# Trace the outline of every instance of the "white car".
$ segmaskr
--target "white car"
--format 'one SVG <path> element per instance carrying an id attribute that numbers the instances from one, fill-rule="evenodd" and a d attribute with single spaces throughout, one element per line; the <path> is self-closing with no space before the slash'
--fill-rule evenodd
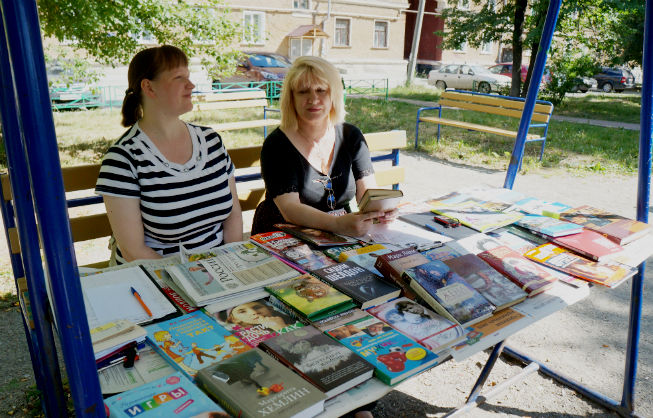
<path id="1" fill-rule="evenodd" d="M 503 75 L 491 73 L 488 69 L 480 65 L 454 64 L 445 65 L 437 70 L 430 71 L 428 77 L 428 83 L 434 85 L 443 91 L 447 88 L 474 90 L 484 93 L 489 93 L 505 87 L 510 87 L 511 83 L 511 78 Z"/>

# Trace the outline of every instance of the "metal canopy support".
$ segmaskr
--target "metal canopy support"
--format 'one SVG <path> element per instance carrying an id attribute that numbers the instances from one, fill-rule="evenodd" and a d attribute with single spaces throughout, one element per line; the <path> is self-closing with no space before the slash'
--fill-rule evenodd
<path id="1" fill-rule="evenodd" d="M 42 242 L 53 305 L 52 309 L 56 322 L 72 396 L 77 416 L 105 416 L 105 413 L 85 311 L 66 207 L 65 196 L 47 82 L 38 15 L 35 1 L 15 0 L 0 0 L 4 30 L 7 40 L 8 59 L 11 64 L 11 79 L 3 87 L 10 86 L 16 99 L 4 113 L 18 115 L 18 132 L 11 132 L 11 136 L 4 136 L 11 168 L 19 170 L 26 166 L 26 172 L 17 171 L 12 175 L 14 195 L 34 198 L 34 207 L 18 207 L 17 217 L 21 248 L 31 250 L 36 243 L 35 254 L 31 251 L 24 253 L 27 278 L 35 287 L 29 289 L 39 297 L 46 294 L 36 231 L 29 227 L 34 227 L 34 208 L 38 222 L 38 235 Z M 49 364 L 48 371 L 39 371 L 36 376 L 44 372 L 44 380 L 39 383 L 46 390 L 61 388 L 61 381 L 56 364 L 56 356 L 40 356 L 55 348 L 51 341 L 46 341 L 48 321 L 34 316 L 39 322 L 32 344 L 35 351 L 39 351 L 38 357 Z M 67 416 L 65 398 L 61 389 L 57 396 L 43 404 L 47 416 Z M 46 302 L 33 308 L 46 310 Z M 14 177 L 24 177 L 20 184 Z M 7 77 L 3 67 L 3 80 Z M 33 344 L 42 341 L 46 344 Z"/>

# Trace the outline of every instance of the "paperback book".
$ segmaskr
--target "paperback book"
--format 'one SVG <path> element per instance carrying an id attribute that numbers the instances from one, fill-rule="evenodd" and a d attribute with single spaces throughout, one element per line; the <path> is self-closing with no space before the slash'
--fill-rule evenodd
<path id="1" fill-rule="evenodd" d="M 527 297 L 526 292 L 521 289 L 516 285 L 476 255 L 472 254 L 466 254 L 443 262 L 453 271 L 459 275 L 490 302 L 495 306 L 497 311 L 513 305 L 522 301 Z"/>
<path id="2" fill-rule="evenodd" d="M 294 315 L 287 310 L 283 310 L 279 307 L 272 304 L 266 299 L 259 299 L 254 301 L 242 303 L 230 308 L 217 311 L 212 311 L 209 304 L 205 309 L 206 313 L 213 318 L 224 328 L 231 332 L 249 346 L 255 347 L 263 341 L 305 326 Z"/>
<path id="3" fill-rule="evenodd" d="M 637 272 L 637 268 L 631 267 L 614 261 L 596 262 L 589 260 L 551 243 L 547 243 L 525 253 L 525 257 L 535 261 L 544 265 L 591 282 L 612 288 L 616 287 L 632 276 Z"/>
<path id="4" fill-rule="evenodd" d="M 145 327 L 147 334 L 147 339 L 154 348 L 175 367 L 192 379 L 196 376 L 198 370 L 209 365 L 220 361 L 241 352 L 247 351 L 251 348 L 229 332 L 202 311 L 197 311 L 173 319 L 156 323 Z"/>
<path id="5" fill-rule="evenodd" d="M 432 351 L 437 353 L 457 343 L 465 338 L 465 333 L 460 325 L 438 315 L 427 308 L 407 298 L 399 298 L 369 309 L 368 312 L 385 322 L 400 332 L 411 338 Z"/>
<path id="6" fill-rule="evenodd" d="M 341 253 L 347 251 L 358 249 L 364 246 L 360 244 L 352 244 L 350 245 L 330 247 L 323 250 L 324 254 L 333 260 L 337 262 Z"/>
<path id="7" fill-rule="evenodd" d="M 380 380 L 389 385 L 395 385 L 403 380 L 435 365 L 442 359 L 428 349 L 420 345 L 372 315 L 365 313 L 361 318 L 355 319 L 345 324 L 327 331 L 328 334 L 369 362 L 375 367 L 374 375 Z"/>
<path id="8" fill-rule="evenodd" d="M 372 272 L 350 261 L 345 261 L 336 265 L 316 270 L 312 273 L 318 277 L 350 297 L 363 309 L 374 306 L 396 297 L 399 296 L 401 289 L 388 283 Z"/>
<path id="9" fill-rule="evenodd" d="M 600 261 L 618 253 L 623 251 L 622 247 L 598 232 L 584 228 L 583 231 L 577 234 L 567 236 L 550 238 L 551 242 L 577 253 L 594 261 Z"/>
<path id="10" fill-rule="evenodd" d="M 275 299 L 302 317 L 312 321 L 324 318 L 355 307 L 355 304 L 351 297 L 344 294 L 328 284 L 323 282 L 312 276 L 306 274 L 299 277 L 270 285 L 264 288 L 275 297 L 270 299 L 273 304 Z"/>
<path id="11" fill-rule="evenodd" d="M 465 327 L 476 322 L 483 320 L 491 315 L 495 307 L 468 283 L 441 261 L 432 261 L 409 269 L 403 273 L 405 280 L 409 281 L 411 288 L 431 307 L 440 315 Z"/>
<path id="12" fill-rule="evenodd" d="M 528 294 L 528 298 L 534 296 L 550 288 L 557 278 L 547 271 L 543 269 L 533 262 L 516 252 L 505 246 L 501 246 L 490 250 L 479 253 L 478 256 L 488 263 L 491 266 L 509 279 Z"/>
<path id="13" fill-rule="evenodd" d="M 440 200 L 432 200 L 428 202 L 433 206 L 432 212 L 455 219 L 461 223 L 480 232 L 484 232 L 499 228 L 503 226 L 511 224 L 523 217 L 521 213 L 511 212 L 504 213 L 500 211 L 510 206 L 492 202 L 485 202 L 470 198 L 461 200 L 458 196 L 456 198 Z"/>
<path id="14" fill-rule="evenodd" d="M 552 237 L 559 237 L 567 235 L 580 233 L 584 227 L 573 223 L 541 215 L 528 214 L 516 222 L 516 224 L 532 231 Z"/>
<path id="15" fill-rule="evenodd" d="M 167 297 L 176 307 L 180 312 L 185 313 L 193 312 L 199 309 L 198 307 L 192 305 L 188 302 L 190 299 L 174 282 L 169 274 L 165 269 L 165 267 L 159 267 L 151 269 L 145 269 L 149 275 Z"/>
<path id="16" fill-rule="evenodd" d="M 237 242 L 224 245 L 215 249 L 216 257 L 170 266 L 166 268 L 173 280 L 188 296 L 193 304 L 197 306 L 204 306 L 213 302 L 222 297 L 259 289 L 268 284 L 301 275 L 298 271 L 290 267 L 261 248 L 249 242 Z"/>
<path id="17" fill-rule="evenodd" d="M 599 209 L 590 206 L 584 205 L 565 211 L 560 214 L 560 218 L 564 219 L 600 233 L 620 245 L 624 245 L 650 233 L 652 229 L 649 224 L 630 219 Z"/>
<path id="18" fill-rule="evenodd" d="M 331 232 L 317 229 L 289 224 L 283 223 L 281 224 L 275 224 L 274 226 L 296 237 L 305 242 L 310 243 L 318 247 L 340 246 L 358 243 L 358 240 L 352 238 L 338 235 Z"/>
<path id="19" fill-rule="evenodd" d="M 414 291 L 402 277 L 403 272 L 408 269 L 428 262 L 428 259 L 418 251 L 412 248 L 408 248 L 392 252 L 378 257 L 375 263 L 375 267 L 385 277 L 401 287 L 403 292 L 403 295 L 411 299 L 415 299 L 416 295 Z"/>
<path id="20" fill-rule="evenodd" d="M 455 249 L 453 245 L 456 242 L 449 242 L 451 243 L 446 243 L 439 247 L 431 249 L 427 251 L 422 252 L 422 254 L 427 260 L 423 262 L 438 260 L 443 261 L 453 258 L 458 257 L 466 253 L 459 249 Z M 474 235 L 478 233 L 475 230 Z"/>
<path id="21" fill-rule="evenodd" d="M 498 240 L 501 244 L 506 246 L 521 254 L 546 242 L 547 240 L 518 227 L 513 225 L 511 225 L 489 232 L 488 235 Z"/>
<path id="22" fill-rule="evenodd" d="M 399 204 L 404 193 L 400 190 L 386 189 L 366 189 L 358 205 L 360 212 L 387 211 L 395 209 Z"/>
<path id="23" fill-rule="evenodd" d="M 571 209 L 571 206 L 558 202 L 550 202 L 532 197 L 528 197 L 515 202 L 513 208 L 522 212 L 530 214 L 547 216 L 555 218 L 558 218 L 561 212 Z"/>
<path id="24" fill-rule="evenodd" d="M 258 348 L 255 348 L 247 352 L 239 354 L 202 369 L 198 374 L 197 381 L 231 416 L 247 418 L 270 417 L 280 418 L 303 417 L 312 417 L 323 411 L 326 395 L 308 382 Z"/>
<path id="25" fill-rule="evenodd" d="M 325 254 L 319 251 L 311 249 L 308 245 L 294 236 L 282 231 L 271 231 L 273 232 L 262 233 L 251 236 L 250 240 L 256 244 L 277 255 L 293 262 L 303 269 L 309 271 L 336 264 L 336 262 L 325 256 Z"/>
<path id="26" fill-rule="evenodd" d="M 356 249 L 345 251 L 340 253 L 338 260 L 339 263 L 349 261 L 354 263 L 377 275 L 381 276 L 382 275 L 375 267 L 375 263 L 378 257 L 381 255 L 389 253 L 398 249 L 391 245 L 373 244 L 374 245 L 369 245 Z"/>
<path id="27" fill-rule="evenodd" d="M 312 326 L 307 326 L 266 341 L 260 344 L 260 348 L 294 371 L 326 394 L 327 398 L 331 398 L 371 378 L 373 374 L 374 367 L 349 349 Z"/>
<path id="28" fill-rule="evenodd" d="M 106 415 L 112 417 L 122 417 L 126 418 L 141 417 L 189 417 L 208 412 L 213 417 L 227 417 L 226 412 L 214 402 L 185 376 L 177 372 L 105 399 Z"/>

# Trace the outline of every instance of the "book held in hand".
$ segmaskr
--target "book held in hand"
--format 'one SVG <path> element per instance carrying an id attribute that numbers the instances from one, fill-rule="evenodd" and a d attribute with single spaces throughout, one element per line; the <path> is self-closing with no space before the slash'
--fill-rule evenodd
<path id="1" fill-rule="evenodd" d="M 465 338 L 465 333 L 460 325 L 438 315 L 422 305 L 407 298 L 399 298 L 369 309 L 367 311 L 399 331 L 436 353 L 453 345 Z"/>
<path id="2" fill-rule="evenodd" d="M 129 418 L 138 417 L 190 417 L 204 413 L 208 413 L 213 417 L 228 417 L 226 412 L 197 387 L 185 376 L 177 372 L 108 398 L 104 400 L 107 416 Z"/>
<path id="3" fill-rule="evenodd" d="M 591 282 L 612 288 L 616 287 L 632 276 L 637 272 L 637 268 L 628 266 L 614 261 L 595 262 L 573 253 L 552 243 L 547 243 L 525 253 L 524 256 L 546 266 Z"/>
<path id="4" fill-rule="evenodd" d="M 411 288 L 431 307 L 440 315 L 465 327 L 469 325 L 482 320 L 491 315 L 495 307 L 468 283 L 441 261 L 436 260 L 408 269 L 403 273 L 405 280 L 409 281 Z"/>
<path id="5" fill-rule="evenodd" d="M 210 305 L 205 308 L 206 313 L 213 318 L 223 327 L 239 338 L 251 347 L 255 347 L 261 342 L 304 326 L 303 324 L 289 312 L 271 304 L 267 299 L 258 299 L 253 301 L 241 303 L 235 306 L 225 309 L 217 311 L 213 311 Z"/>
<path id="6" fill-rule="evenodd" d="M 480 253 L 477 255 L 491 266 L 509 279 L 523 290 L 528 293 L 528 297 L 534 296 L 550 288 L 557 278 L 520 254 L 505 246 L 501 246 Z"/>
<path id="7" fill-rule="evenodd" d="M 146 327 L 148 341 L 171 365 L 184 373 L 193 380 L 199 369 L 220 361 L 237 353 L 246 351 L 251 348 L 229 332 L 202 311 L 197 311 L 173 319 L 152 324 Z"/>
<path id="8" fill-rule="evenodd" d="M 330 398 L 339 394 L 355 386 L 372 377 L 374 367 L 349 349 L 312 326 L 307 326 L 266 341 L 260 344 L 259 347 L 317 387 Z"/>
<path id="9" fill-rule="evenodd" d="M 375 367 L 375 376 L 380 380 L 389 385 L 394 385 L 409 377 L 436 365 L 441 359 L 434 353 L 388 325 L 379 319 L 367 313 L 363 313 L 362 317 L 357 318 L 335 328 L 327 330 L 327 334 L 331 336 L 369 362 Z"/>
<path id="10" fill-rule="evenodd" d="M 400 190 L 386 189 L 367 189 L 361 199 L 358 205 L 360 212 L 389 211 L 395 209 L 399 204 L 404 193 Z"/>
<path id="11" fill-rule="evenodd" d="M 291 309 L 300 316 L 312 321 L 324 318 L 355 307 L 355 304 L 350 296 L 348 296 L 331 286 L 310 275 L 306 274 L 299 277 L 285 281 L 266 286 L 265 289 L 270 293 L 279 301 Z M 274 298 L 270 300 L 274 303 Z"/>
<path id="12" fill-rule="evenodd" d="M 384 281 L 383 279 L 370 271 L 350 261 L 346 261 L 335 265 L 316 270 L 313 273 L 321 279 L 352 298 L 363 309 L 374 306 L 396 297 L 399 296 L 401 289 Z"/>
<path id="13" fill-rule="evenodd" d="M 326 395 L 308 382 L 258 348 L 239 354 L 198 371 L 197 382 L 234 417 L 252 418 L 267 417 L 283 418 L 300 417 L 312 417 L 323 411 Z"/>
<path id="14" fill-rule="evenodd" d="M 560 218 L 577 224 L 605 235 L 609 239 L 620 245 L 625 245 L 651 232 L 653 228 L 649 224 L 627 218 L 596 208 L 587 205 L 583 205 L 560 213 Z"/>
<path id="15" fill-rule="evenodd" d="M 443 261 L 445 264 L 460 276 L 480 293 L 499 310 L 523 301 L 528 294 L 476 255 L 472 254 L 467 254 L 462 256 Z"/>

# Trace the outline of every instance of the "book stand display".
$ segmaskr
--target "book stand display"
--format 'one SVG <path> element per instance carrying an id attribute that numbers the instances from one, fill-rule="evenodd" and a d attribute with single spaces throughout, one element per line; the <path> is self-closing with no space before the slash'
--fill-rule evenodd
<path id="1" fill-rule="evenodd" d="M 53 317 L 56 322 L 72 396 L 77 416 L 105 416 L 103 404 L 88 327 L 66 209 L 66 205 L 50 103 L 36 1 L 0 0 L 2 16 L 0 23 L 0 104 L 3 137 L 17 213 L 2 213 L 4 220 L 16 218 L 22 258 L 11 258 L 16 283 L 24 282 L 29 290 L 30 317 L 23 301 L 24 325 L 38 389 L 42 395 L 42 407 L 47 416 L 66 416 L 67 412 L 61 372 L 54 347 Z M 488 342 L 494 349 L 471 392 L 466 405 L 450 414 L 466 411 L 496 393 L 497 387 L 481 398 L 480 391 L 500 354 L 504 353 L 528 364 L 521 375 L 540 370 L 605 407 L 623 416 L 635 415 L 633 402 L 642 306 L 644 262 L 632 282 L 629 330 L 622 400 L 616 401 L 582 386 L 507 346 L 505 340 Z M 644 47 L 637 220 L 647 222 L 650 190 L 653 89 L 653 45 L 651 41 L 653 2 L 647 2 Z M 532 116 L 539 86 L 532 81 L 541 79 L 562 0 L 551 0 L 550 5 L 525 105 L 504 186 L 511 189 L 521 161 L 529 122 Z M 39 241 L 43 250 L 46 270 L 42 261 Z M 501 385 L 513 383 L 514 377 Z M 52 305 L 47 300 L 50 293 Z"/>

